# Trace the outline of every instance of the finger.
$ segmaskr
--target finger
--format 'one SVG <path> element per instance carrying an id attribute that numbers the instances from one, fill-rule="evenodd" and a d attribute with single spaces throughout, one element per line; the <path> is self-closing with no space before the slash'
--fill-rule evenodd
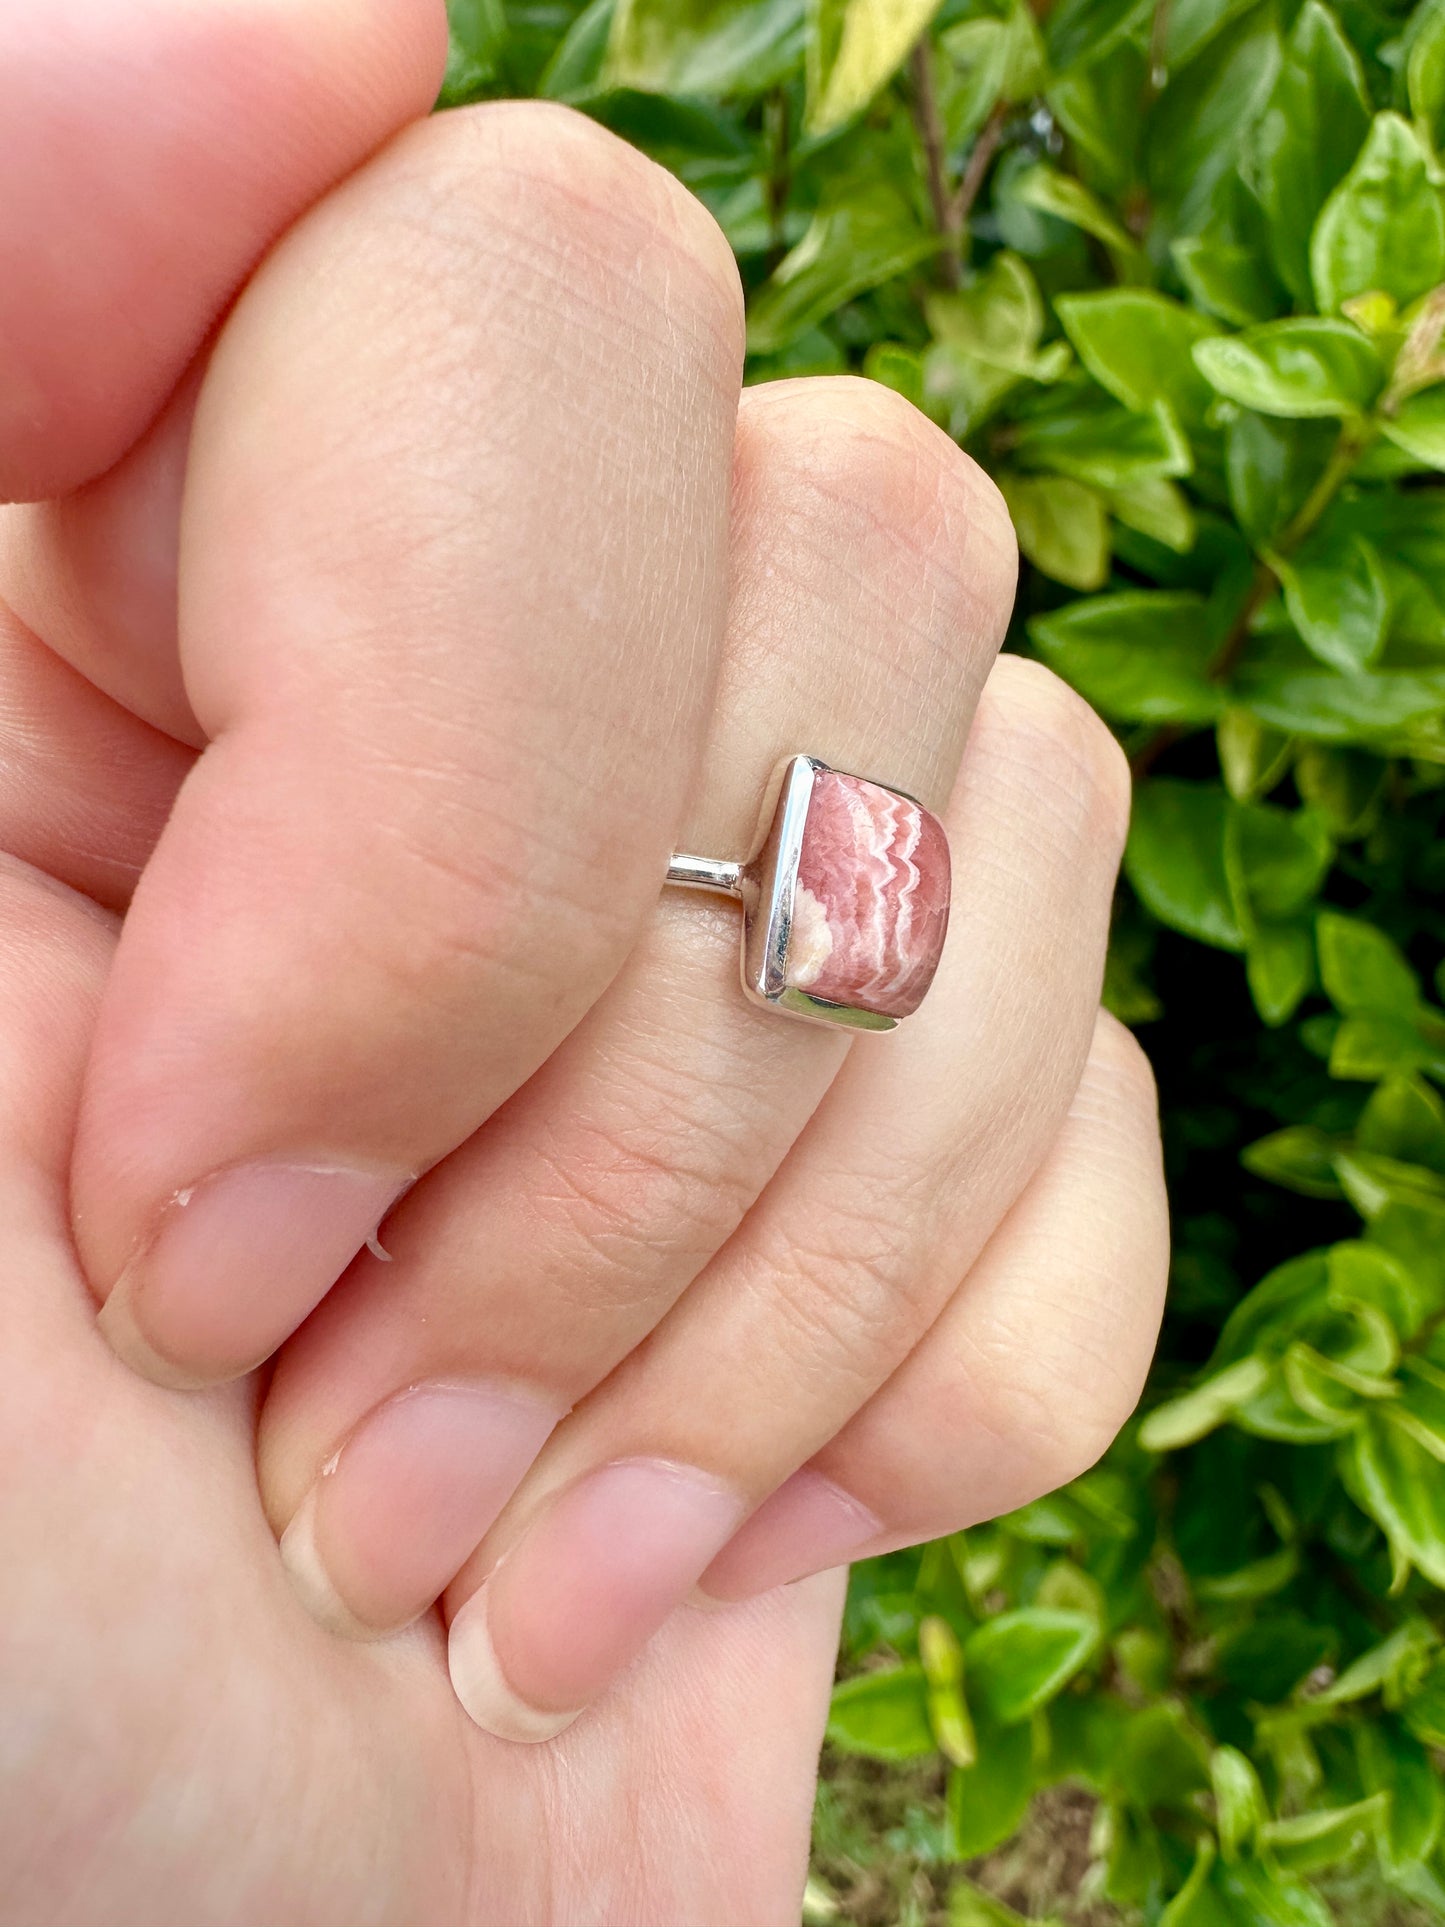
<path id="1" fill-rule="evenodd" d="M 522 1092 L 397 1211 L 387 1227 L 388 1264 L 367 1256 L 286 1350 L 272 1385 L 259 1437 L 263 1493 L 312 1605 L 329 1623 L 384 1628 L 427 1608 L 483 1535 L 556 1416 L 596 1384 L 646 1333 L 729 1235 L 789 1148 L 844 1058 L 847 1033 L 783 1021 L 748 1004 L 738 988 L 739 924 L 733 907 L 670 892 L 610 993 Z M 775 384 L 746 396 L 735 446 L 730 617 L 719 692 L 686 844 L 703 850 L 742 851 L 754 833 L 761 781 L 784 754 L 805 744 L 839 767 L 881 772 L 927 801 L 948 795 L 974 703 L 1006 623 L 1015 570 L 1012 537 L 997 493 L 956 445 L 888 389 L 848 379 Z"/>
<path id="2" fill-rule="evenodd" d="M 1145 1055 L 1122 1025 L 1101 1014 L 1089 1059 L 1067 1118 L 1048 1157 L 924 1340 L 844 1429 L 761 1505 L 705 1573 L 701 1589 L 718 1600 L 738 1600 L 837 1565 L 934 1538 L 1010 1511 L 1082 1474 L 1103 1454 L 1136 1405 L 1154 1348 L 1163 1307 L 1169 1236 L 1154 1087 Z"/>
<path id="3" fill-rule="evenodd" d="M 452 1674 L 463 1704 L 484 1724 L 511 1737 L 545 1737 L 592 1700 L 695 1581 L 753 1506 L 832 1437 L 910 1352 L 1042 1159 L 1075 1090 L 1093 1030 L 1112 890 L 1127 814 L 1128 777 L 1115 741 L 1075 695 L 1034 665 L 1003 659 L 981 703 L 948 817 L 958 879 L 956 928 L 928 1004 L 888 1048 L 855 1051 L 808 1130 L 743 1226 L 653 1335 L 562 1425 L 516 1500 L 453 1589 Z"/>
<path id="4" fill-rule="evenodd" d="M 188 751 L 118 707 L 53 654 L 0 605 L 0 848 L 113 909 L 125 907 L 192 759 Z"/>
<path id="5" fill-rule="evenodd" d="M 190 0 L 49 0 L 45 8 L 9 7 L 0 12 L 0 73 L 5 74 L 6 112 L 0 123 L 0 258 L 12 265 L 0 282 L 0 501 L 54 495 L 108 468 L 145 429 L 260 252 L 305 206 L 435 98 L 445 51 L 445 15 L 437 0 L 231 0 L 199 7 Z"/>
<path id="6" fill-rule="evenodd" d="M 184 744 L 200 749 L 206 741 L 186 694 L 178 649 L 178 586 L 180 514 L 189 441 L 205 360 L 204 354 L 193 365 L 140 441 L 107 473 L 64 496 L 48 501 L 0 506 L 0 598 L 51 651 L 132 714 Z"/>
<path id="7" fill-rule="evenodd" d="M 106 1000 L 81 1116 L 74 1177 L 79 1242 L 114 1344 L 150 1375 L 191 1383 L 237 1375 L 267 1355 L 329 1288 L 406 1183 L 464 1139 L 548 1054 L 613 976 L 654 896 L 701 740 L 724 609 L 728 472 L 741 357 L 740 302 L 731 251 L 698 202 L 633 150 L 565 109 L 513 104 L 445 116 L 410 131 L 299 224 L 250 287 L 214 350 L 196 418 L 183 518 L 181 624 L 186 691 L 211 743 L 188 780 L 131 910 Z"/>

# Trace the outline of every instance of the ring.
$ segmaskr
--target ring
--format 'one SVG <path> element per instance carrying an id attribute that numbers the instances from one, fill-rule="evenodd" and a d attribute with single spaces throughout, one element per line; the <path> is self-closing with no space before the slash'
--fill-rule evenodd
<path id="1" fill-rule="evenodd" d="M 668 867 L 667 883 L 724 894 L 742 901 L 745 913 L 742 953 L 743 988 L 753 1001 L 806 1020 L 872 1031 L 888 1031 L 918 1008 L 934 976 L 943 946 L 950 904 L 950 860 L 946 833 L 938 819 L 908 794 L 831 768 L 813 756 L 795 755 L 784 764 L 767 792 L 758 852 L 745 862 L 675 854 Z"/>

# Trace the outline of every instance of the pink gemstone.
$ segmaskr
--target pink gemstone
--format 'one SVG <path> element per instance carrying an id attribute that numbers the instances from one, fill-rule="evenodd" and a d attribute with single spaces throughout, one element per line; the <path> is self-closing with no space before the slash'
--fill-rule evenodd
<path id="1" fill-rule="evenodd" d="M 824 1001 L 900 1018 L 917 1009 L 935 973 L 947 928 L 951 865 L 945 832 L 937 818 L 907 798 L 879 785 L 835 771 L 817 773 L 803 833 L 785 974 L 787 984 Z"/>

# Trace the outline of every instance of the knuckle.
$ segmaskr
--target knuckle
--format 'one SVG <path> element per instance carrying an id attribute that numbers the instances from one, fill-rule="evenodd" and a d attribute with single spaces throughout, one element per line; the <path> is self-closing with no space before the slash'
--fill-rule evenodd
<path id="1" fill-rule="evenodd" d="M 787 1334 L 786 1348 L 804 1374 L 816 1373 L 834 1396 L 841 1381 L 866 1396 L 910 1345 L 927 1319 L 920 1302 L 924 1294 L 914 1237 L 898 1219 L 862 1210 L 856 1213 L 830 1212 L 825 1226 L 806 1239 L 795 1236 L 781 1260 L 763 1260 L 756 1283 L 769 1314 Z"/>
<path id="2" fill-rule="evenodd" d="M 750 1175 L 735 1148 L 709 1127 L 694 1094 L 666 1097 L 652 1090 L 646 1107 L 626 1117 L 576 1120 L 547 1129 L 533 1148 L 534 1173 L 524 1187 L 529 1217 L 546 1247 L 560 1246 L 554 1276 L 559 1289 L 576 1297 L 589 1311 L 626 1309 L 655 1299 L 662 1280 L 677 1282 L 703 1264 L 738 1224 L 752 1199 Z"/>
<path id="3" fill-rule="evenodd" d="M 521 246 L 543 250 L 562 274 L 582 259 L 601 257 L 615 267 L 632 300 L 649 299 L 680 314 L 685 305 L 741 363 L 743 322 L 741 282 L 731 248 L 715 220 L 701 202 L 661 166 L 587 116 L 558 102 L 508 101 L 482 104 L 439 117 L 432 140 L 446 146 L 439 188 L 444 195 L 459 192 L 491 213 L 503 208 L 508 234 Z"/>
<path id="4" fill-rule="evenodd" d="M 1084 1083 L 1098 1091 L 1111 1110 L 1130 1118 L 1147 1121 L 1151 1131 L 1157 1124 L 1158 1102 L 1157 1087 L 1151 1060 L 1131 1030 L 1107 1010 L 1100 1010 L 1084 1075 Z"/>
<path id="5" fill-rule="evenodd" d="M 1132 783 L 1128 761 L 1116 738 L 1094 709 L 1053 671 L 1029 659 L 1010 655 L 999 659 L 979 709 L 982 726 L 1003 731 L 1025 751 L 1030 767 L 1046 771 L 1088 835 L 1116 854 L 1122 850 L 1129 823 Z"/>
<path id="6" fill-rule="evenodd" d="M 1017 550 L 1011 522 L 1001 494 L 979 466 L 952 439 L 896 391 L 860 376 L 831 376 L 779 381 L 746 392 L 747 425 L 766 438 L 768 457 L 783 462 L 825 520 L 845 520 L 849 534 L 871 531 L 892 549 L 907 547 L 934 571 L 967 586 L 969 602 L 986 606 L 991 624 L 1001 631 L 1011 605 L 1017 570 Z"/>

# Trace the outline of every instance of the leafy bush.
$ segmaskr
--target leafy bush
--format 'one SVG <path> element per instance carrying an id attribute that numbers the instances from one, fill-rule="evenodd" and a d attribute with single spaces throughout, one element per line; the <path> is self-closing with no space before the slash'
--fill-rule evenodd
<path id="1" fill-rule="evenodd" d="M 457 0 L 447 99 L 532 91 L 573 102 L 665 161 L 710 205 L 734 244 L 748 289 L 753 376 L 857 368 L 912 397 L 991 468 L 1010 502 L 1027 562 L 1014 638 L 1073 682 L 1119 730 L 1139 779 L 1106 995 L 1145 1035 L 1161 1078 L 1177 1233 L 1172 1309 L 1145 1414 L 1094 1473 L 997 1524 L 858 1570 L 850 1600 L 834 1745 L 884 1761 L 939 1755 L 947 1764 L 948 1855 L 964 1863 L 1012 1834 L 1037 1790 L 1064 1779 L 1095 1796 L 1092 1889 L 1162 1927 L 1323 1924 L 1332 1868 L 1368 1861 L 1428 1918 L 1445 1918 L 1444 1803 L 1435 1752 L 1445 1741 L 1445 1079 L 1445 1015 L 1424 980 L 1445 935 L 1445 488 L 1445 214 L 1445 0 L 1302 0 L 720 0 Z M 1007 1912 L 960 1882 L 952 1919 L 1002 1920 Z"/>

